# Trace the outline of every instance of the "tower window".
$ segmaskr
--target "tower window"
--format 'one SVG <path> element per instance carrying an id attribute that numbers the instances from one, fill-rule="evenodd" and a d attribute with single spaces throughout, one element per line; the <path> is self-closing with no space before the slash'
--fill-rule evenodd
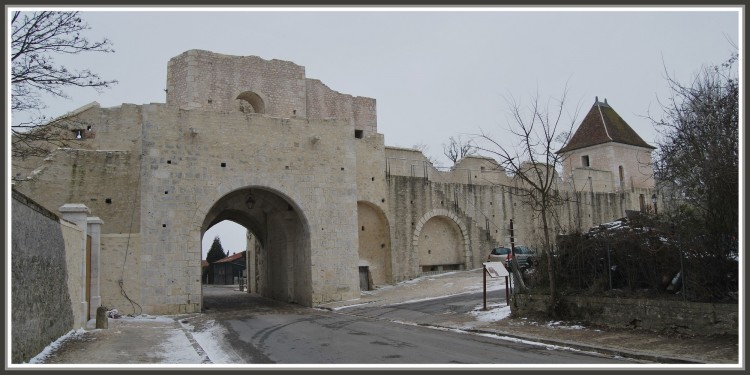
<path id="1" fill-rule="evenodd" d="M 355 130 L 355 138 L 359 139 L 363 138 L 363 130 Z"/>
<path id="2" fill-rule="evenodd" d="M 590 167 L 590 163 L 589 156 L 587 155 L 583 155 L 581 158 L 582 166 L 585 167 Z"/>

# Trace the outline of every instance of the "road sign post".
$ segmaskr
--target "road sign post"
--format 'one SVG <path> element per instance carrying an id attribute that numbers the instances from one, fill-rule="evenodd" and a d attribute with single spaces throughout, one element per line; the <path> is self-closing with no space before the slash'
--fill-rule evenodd
<path id="1" fill-rule="evenodd" d="M 490 278 L 494 278 L 505 277 L 506 301 L 509 305 L 509 301 L 508 278 L 509 274 L 507 270 L 501 262 L 484 262 L 483 265 L 483 278 L 484 310 L 487 310 L 487 306 L 486 297 L 487 293 L 486 289 L 487 279 L 486 277 L 489 273 Z"/>
<path id="2" fill-rule="evenodd" d="M 483 310 L 487 311 L 487 302 L 486 293 L 487 295 L 486 286 L 486 280 L 487 270 L 486 265 L 483 265 L 483 297 L 484 305 Z"/>

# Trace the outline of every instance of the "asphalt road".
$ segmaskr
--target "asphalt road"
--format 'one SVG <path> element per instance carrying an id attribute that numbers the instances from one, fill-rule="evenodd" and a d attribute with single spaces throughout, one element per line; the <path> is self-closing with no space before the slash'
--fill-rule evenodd
<path id="1" fill-rule="evenodd" d="M 382 306 L 356 306 L 339 310 L 343 313 L 393 321 L 404 321 L 424 325 L 438 325 L 442 322 L 451 320 L 468 313 L 477 307 L 483 305 L 483 292 L 468 293 L 450 296 L 438 299 L 434 299 Z M 500 299 L 498 291 L 488 292 L 488 306 L 492 304 L 502 304 L 506 302 L 504 293 Z"/>
<path id="2" fill-rule="evenodd" d="M 237 292 L 213 295 L 204 289 L 204 303 L 208 308 L 204 317 L 215 320 L 230 332 L 226 337 L 232 349 L 248 363 L 309 364 L 623 364 L 634 363 L 622 358 L 609 358 L 598 355 L 517 342 L 451 330 L 439 330 L 405 322 L 429 324 L 430 316 L 445 316 L 472 308 L 482 301 L 482 294 L 454 296 L 446 300 L 435 300 L 368 309 L 364 307 L 330 311 L 326 311 L 285 304 L 252 295 Z"/>

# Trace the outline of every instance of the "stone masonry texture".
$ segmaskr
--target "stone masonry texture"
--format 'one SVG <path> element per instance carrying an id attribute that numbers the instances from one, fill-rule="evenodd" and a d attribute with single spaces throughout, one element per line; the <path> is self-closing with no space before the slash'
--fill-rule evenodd
<path id="1" fill-rule="evenodd" d="M 21 194 L 14 192 L 12 202 L 13 221 L 12 225 L 11 270 L 13 281 L 11 287 L 12 363 L 25 363 L 41 351 L 51 342 L 73 329 L 75 317 L 68 283 L 69 280 L 81 280 L 73 275 L 69 275 L 65 241 L 63 231 L 72 227 L 62 227 L 56 215 L 37 205 Z M 73 285 L 72 290 L 80 290 L 80 282 Z"/>

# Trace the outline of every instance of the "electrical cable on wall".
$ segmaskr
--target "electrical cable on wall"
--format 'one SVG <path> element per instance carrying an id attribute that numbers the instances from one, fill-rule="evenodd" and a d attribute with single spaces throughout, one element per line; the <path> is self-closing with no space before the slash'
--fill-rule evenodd
<path id="1" fill-rule="evenodd" d="M 130 240 L 132 233 L 132 228 L 137 197 L 140 189 L 140 184 L 142 169 L 142 164 L 143 156 L 142 153 L 139 157 L 139 162 L 138 177 L 136 181 L 136 187 L 131 206 L 132 206 L 129 226 L 124 259 L 121 270 L 121 276 L 118 282 L 120 293 L 126 300 L 130 302 L 134 315 L 139 315 L 142 314 L 142 307 L 128 296 L 124 287 L 124 271 L 129 251 Z M 135 306 L 138 306 L 140 312 L 136 314 Z"/>

